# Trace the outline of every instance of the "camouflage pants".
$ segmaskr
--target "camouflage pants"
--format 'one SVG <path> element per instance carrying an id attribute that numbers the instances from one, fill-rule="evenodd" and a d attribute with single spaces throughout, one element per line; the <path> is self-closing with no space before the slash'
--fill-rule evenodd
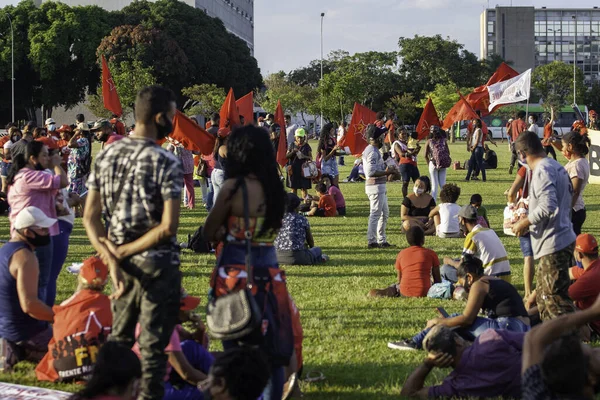
<path id="1" fill-rule="evenodd" d="M 137 324 L 140 323 L 140 334 L 137 340 L 141 354 L 142 376 L 139 399 L 145 399 L 159 400 L 163 398 L 164 384 L 168 357 L 164 350 L 167 346 L 177 321 L 180 302 L 181 274 L 177 266 L 172 266 L 163 270 L 158 277 L 150 279 L 140 279 L 126 272 L 122 264 L 122 270 L 125 282 L 125 293 L 118 299 L 112 301 L 113 321 L 112 333 L 109 340 L 121 343 L 130 348 L 136 341 L 135 333 Z"/>
<path id="2" fill-rule="evenodd" d="M 544 256 L 539 259 L 536 275 L 537 287 L 537 295 L 536 299 L 541 319 L 544 321 L 556 318 L 561 315 L 575 311 L 575 308 L 568 294 L 568 289 L 570 284 L 569 273 L 569 269 L 572 265 L 574 247 L 574 243 L 564 249 L 554 253 Z"/>

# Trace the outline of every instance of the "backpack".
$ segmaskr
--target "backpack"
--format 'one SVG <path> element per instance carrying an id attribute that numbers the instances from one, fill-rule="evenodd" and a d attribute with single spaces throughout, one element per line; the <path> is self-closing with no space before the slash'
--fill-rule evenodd
<path id="1" fill-rule="evenodd" d="M 448 149 L 444 140 L 437 140 L 435 141 L 431 140 L 430 143 L 432 155 L 432 160 L 436 169 L 447 168 L 451 166 L 452 162 Z"/>
<path id="2" fill-rule="evenodd" d="M 201 225 L 192 235 L 188 235 L 188 241 L 187 248 L 195 252 L 195 253 L 204 254 L 210 253 L 212 248 L 209 242 L 205 240 L 202 234 L 203 226 Z"/>

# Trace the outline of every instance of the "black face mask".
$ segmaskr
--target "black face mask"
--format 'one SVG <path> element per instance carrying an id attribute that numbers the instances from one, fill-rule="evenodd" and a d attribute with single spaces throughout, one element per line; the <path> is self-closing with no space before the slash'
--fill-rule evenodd
<path id="1" fill-rule="evenodd" d="M 33 246 L 36 247 L 42 247 L 47 245 L 50 244 L 51 239 L 49 234 L 47 235 L 41 235 L 36 232 L 32 230 L 31 231 L 34 235 L 33 239 L 32 237 L 26 237 L 28 242 Z"/>
<path id="2" fill-rule="evenodd" d="M 164 126 L 159 124 L 156 124 L 157 130 L 157 139 L 163 139 L 169 135 L 173 130 L 173 123 L 169 120 L 166 117 L 165 120 L 166 124 Z"/>
<path id="3" fill-rule="evenodd" d="M 41 162 L 40 164 L 39 162 L 35 164 L 35 170 L 42 171 L 46 170 L 45 169 L 41 164 Z"/>

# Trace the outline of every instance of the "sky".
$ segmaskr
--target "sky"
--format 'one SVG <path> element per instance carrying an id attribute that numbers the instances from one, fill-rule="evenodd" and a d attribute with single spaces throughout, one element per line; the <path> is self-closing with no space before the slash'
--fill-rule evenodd
<path id="1" fill-rule="evenodd" d="M 370 51 L 396 51 L 399 37 L 412 37 L 416 35 L 433 35 L 438 34 L 455 39 L 479 57 L 479 38 L 480 16 L 485 8 L 499 6 L 529 6 L 553 8 L 569 7 L 574 8 L 590 8 L 600 4 L 600 0 L 574 0 L 570 2 L 562 0 L 287 0 L 254 0 L 255 10 L 255 55 L 263 75 L 282 70 L 286 72 L 307 65 L 312 60 L 320 58 L 320 13 L 325 12 L 323 28 L 323 51 L 325 56 L 332 50 L 342 49 L 352 53 Z M 0 7 L 19 2 L 11 0 L 0 0 Z"/>

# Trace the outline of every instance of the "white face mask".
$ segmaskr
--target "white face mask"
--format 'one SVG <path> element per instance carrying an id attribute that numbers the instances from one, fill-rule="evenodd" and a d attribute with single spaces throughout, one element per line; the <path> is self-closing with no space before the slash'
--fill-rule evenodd
<path id="1" fill-rule="evenodd" d="M 534 122 L 534 121 L 531 117 L 529 120 L 530 125 L 531 124 L 535 123 Z"/>
<path id="2" fill-rule="evenodd" d="M 48 125 L 48 131 L 51 131 L 52 132 L 56 130 L 56 126 L 55 124 L 52 124 Z"/>
<path id="3" fill-rule="evenodd" d="M 420 188 L 416 186 L 413 189 L 414 194 L 419 195 L 423 194 L 424 193 L 424 189 Z"/>

